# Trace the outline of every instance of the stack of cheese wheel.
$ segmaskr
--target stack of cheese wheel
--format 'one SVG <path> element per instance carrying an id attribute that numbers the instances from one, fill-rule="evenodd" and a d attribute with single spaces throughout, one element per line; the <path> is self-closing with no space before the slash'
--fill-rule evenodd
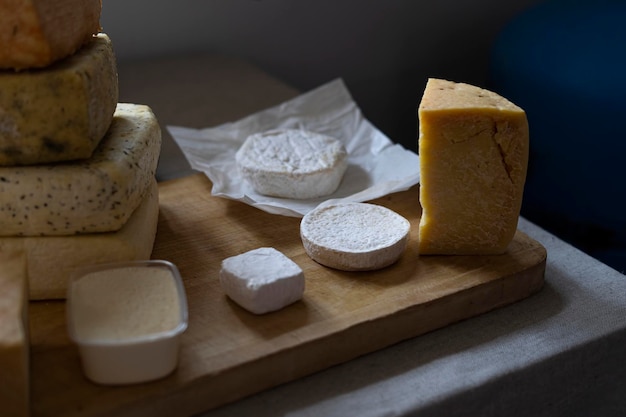
<path id="1" fill-rule="evenodd" d="M 157 121 L 149 106 L 118 102 L 118 85 L 116 61 L 110 38 L 100 31 L 101 0 L 0 0 L 0 251 L 23 251 L 26 256 L 30 299 L 65 298 L 68 278 L 76 267 L 92 264 L 150 258 L 155 237 L 158 214 L 158 196 L 155 175 L 161 145 L 161 132 Z"/>

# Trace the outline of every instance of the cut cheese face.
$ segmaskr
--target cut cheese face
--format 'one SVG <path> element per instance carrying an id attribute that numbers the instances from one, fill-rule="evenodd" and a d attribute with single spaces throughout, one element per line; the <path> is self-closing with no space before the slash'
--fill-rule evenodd
<path id="1" fill-rule="evenodd" d="M 259 193 L 270 196 L 297 199 L 317 198 L 331 194 L 337 189 L 347 168 L 347 153 L 342 143 L 337 139 L 311 131 L 292 129 L 279 129 L 250 135 L 245 141 L 236 154 L 237 167 L 246 181 Z"/>
<path id="2" fill-rule="evenodd" d="M 29 358 L 28 315 L 26 258 L 23 253 L 18 251 L 7 251 L 0 249 L 0 392 L 0 403 L 2 407 L 2 415 L 20 417 L 26 417 L 30 415 L 29 411 L 30 385 L 29 380 L 30 362 Z"/>
<path id="3" fill-rule="evenodd" d="M 100 28 L 101 0 L 2 0 L 0 4 L 0 68 L 18 69 L 34 68 L 47 66 L 58 60 L 69 56 L 87 42 L 92 35 L 97 34 Z"/>
<path id="4" fill-rule="evenodd" d="M 157 119 L 149 107 L 143 105 L 119 103 L 110 128 L 91 158 L 70 163 L 26 166 L 22 167 L 0 167 L 0 236 L 42 236 L 65 235 L 116 231 L 122 227 L 139 204 L 154 178 L 160 152 L 161 132 Z"/>
<path id="5" fill-rule="evenodd" d="M 92 39 L 75 54 L 44 69 L 17 72 L 10 70 L 0 71 L 0 166 L 41 164 L 89 158 L 108 129 L 118 102 L 118 83 L 116 61 L 111 42 L 107 35 L 100 34 Z"/>
<path id="6" fill-rule="evenodd" d="M 419 109 L 420 202 L 423 210 L 419 228 L 419 254 L 499 254 L 505 252 L 516 231 L 521 205 L 527 169 L 529 146 L 529 134 L 526 114 L 522 109 L 497 94 L 471 85 L 430 78 L 426 86 Z"/>
<path id="7" fill-rule="evenodd" d="M 66 297 L 68 279 L 73 270 L 78 267 L 103 263 L 150 259 L 156 235 L 159 209 L 158 198 L 158 188 L 154 177 L 141 203 L 125 225 L 118 232 L 88 234 L 75 236 L 13 237 L 0 237 L 0 251 L 23 251 L 26 255 L 28 263 L 29 296 L 30 300 L 62 299 Z"/>

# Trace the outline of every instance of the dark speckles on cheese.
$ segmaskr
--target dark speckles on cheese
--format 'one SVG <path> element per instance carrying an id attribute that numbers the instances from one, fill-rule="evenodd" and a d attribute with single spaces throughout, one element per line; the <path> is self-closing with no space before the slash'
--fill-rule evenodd
<path id="1" fill-rule="evenodd" d="M 0 166 L 29 165 L 75 160 L 90 157 L 107 130 L 118 101 L 118 82 L 116 61 L 111 41 L 106 34 L 99 34 L 73 55 L 57 62 L 42 70 L 37 69 L 20 71 L 0 70 Z"/>
<path id="2" fill-rule="evenodd" d="M 75 234 L 117 231 L 123 226 L 138 205 L 154 178 L 161 145 L 161 131 L 157 120 L 149 107 L 143 105 L 119 103 L 108 132 L 89 159 L 66 163 L 26 166 L 0 167 L 0 236 L 71 235 Z"/>

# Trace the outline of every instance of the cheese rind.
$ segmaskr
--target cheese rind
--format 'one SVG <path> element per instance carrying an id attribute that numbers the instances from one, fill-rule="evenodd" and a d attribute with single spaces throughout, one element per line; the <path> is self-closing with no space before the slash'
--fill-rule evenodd
<path id="1" fill-rule="evenodd" d="M 159 209 L 157 184 L 154 177 L 141 203 L 123 227 L 118 232 L 88 234 L 73 236 L 15 237 L 0 237 L 0 251 L 22 251 L 26 254 L 28 265 L 29 295 L 30 300 L 62 299 L 66 297 L 68 279 L 75 268 L 83 266 L 104 263 L 150 259 L 156 235 Z"/>
<path id="2" fill-rule="evenodd" d="M 281 309 L 301 299 L 303 295 L 305 284 L 304 273 L 298 265 L 279 251 L 273 248 L 266 247 L 252 250 L 223 260 L 220 272 L 220 285 L 228 297 L 247 310 L 255 314 L 264 314 Z"/>
<path id="3" fill-rule="evenodd" d="M 19 69 L 44 67 L 72 54 L 100 30 L 101 0 L 2 0 L 0 4 L 0 68 Z"/>
<path id="4" fill-rule="evenodd" d="M 236 163 L 242 175 L 259 194 L 286 198 L 303 199 L 322 197 L 333 193 L 339 185 L 347 168 L 347 153 L 342 143 L 337 139 L 311 131 L 292 129 L 280 129 L 250 135 L 245 141 L 236 154 Z"/>
<path id="5" fill-rule="evenodd" d="M 15 72 L 10 70 L 0 71 L 0 165 L 4 166 L 40 164 L 89 158 L 108 129 L 118 102 L 118 84 L 116 60 L 110 39 L 106 34 L 99 34 L 73 55 L 44 69 Z"/>
<path id="6" fill-rule="evenodd" d="M 41 236 L 66 235 L 116 231 L 122 227 L 139 204 L 155 175 L 161 145 L 161 131 L 156 117 L 148 106 L 135 104 L 119 103 L 110 128 L 91 158 L 70 163 L 26 166 L 22 167 L 0 167 L 0 236 Z"/>
<path id="7" fill-rule="evenodd" d="M 514 236 L 520 211 L 527 169 L 529 146 L 529 131 L 525 112 L 514 104 L 493 92 L 466 84 L 430 78 L 426 86 L 419 109 L 420 202 L 423 210 L 420 221 L 418 250 L 420 254 L 452 254 L 463 255 L 503 253 Z"/>
<path id="8" fill-rule="evenodd" d="M 396 262 L 405 250 L 409 238 L 410 222 L 399 214 L 383 206 L 367 203 L 341 203 L 317 208 L 306 214 L 301 221 L 300 232 L 302 242 L 307 255 L 320 264 L 336 269 L 348 271 L 365 271 L 381 269 Z"/>
<path id="9" fill-rule="evenodd" d="M 0 249 L 0 393 L 0 402 L 3 416 L 22 417 L 29 417 L 30 379 L 30 371 L 28 323 L 28 303 L 27 299 L 28 289 L 26 265 L 26 260 L 24 254 L 18 251 L 7 251 Z"/>

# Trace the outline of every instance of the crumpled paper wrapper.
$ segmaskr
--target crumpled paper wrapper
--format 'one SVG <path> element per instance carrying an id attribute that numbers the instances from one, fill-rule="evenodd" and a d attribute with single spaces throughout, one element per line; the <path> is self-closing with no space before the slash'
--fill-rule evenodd
<path id="1" fill-rule="evenodd" d="M 419 182 L 419 160 L 416 154 L 393 142 L 366 120 L 341 79 L 337 79 L 274 107 L 255 113 L 237 121 L 209 128 L 197 129 L 174 126 L 166 126 L 169 132 L 182 151 L 192 168 L 205 173 L 212 182 L 212 195 L 239 201 L 270 213 L 295 217 L 301 217 L 320 205 L 341 202 L 363 202 L 408 189 Z M 341 184 L 333 194 L 321 198 L 301 200 L 272 197 L 256 193 L 240 174 L 236 166 L 235 154 L 248 136 L 254 133 L 281 128 L 293 128 L 313 131 L 335 137 L 343 142 L 349 155 L 348 160 L 349 164 Z"/>

